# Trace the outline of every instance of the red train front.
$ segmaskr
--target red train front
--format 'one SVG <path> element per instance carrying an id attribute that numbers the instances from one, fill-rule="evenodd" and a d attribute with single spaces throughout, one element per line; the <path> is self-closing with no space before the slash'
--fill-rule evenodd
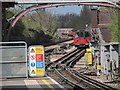
<path id="1" fill-rule="evenodd" d="M 77 47 L 89 47 L 89 44 L 91 39 L 91 35 L 88 31 L 84 30 L 80 30 L 76 31 L 73 44 Z"/>

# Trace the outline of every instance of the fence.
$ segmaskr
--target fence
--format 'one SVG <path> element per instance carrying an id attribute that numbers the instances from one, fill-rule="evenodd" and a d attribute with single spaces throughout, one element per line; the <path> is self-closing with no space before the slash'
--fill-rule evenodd
<path id="1" fill-rule="evenodd" d="M 0 49 L 1 55 L 0 66 L 2 66 L 2 73 L 0 75 L 1 75 L 0 78 L 6 78 L 21 77 L 28 77 L 27 62 L 27 44 L 24 42 L 0 42 Z"/>

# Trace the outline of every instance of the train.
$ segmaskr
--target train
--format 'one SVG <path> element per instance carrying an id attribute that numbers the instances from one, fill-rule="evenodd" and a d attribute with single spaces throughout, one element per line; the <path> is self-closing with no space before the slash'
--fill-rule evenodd
<path id="1" fill-rule="evenodd" d="M 73 36 L 74 38 L 75 32 L 71 30 L 70 32 L 69 30 L 69 34 L 72 38 Z"/>
<path id="2" fill-rule="evenodd" d="M 86 30 L 79 30 L 75 31 L 75 32 L 73 40 L 73 44 L 76 46 L 74 47 L 89 47 L 89 46 L 91 39 L 91 35 L 90 31 Z"/>

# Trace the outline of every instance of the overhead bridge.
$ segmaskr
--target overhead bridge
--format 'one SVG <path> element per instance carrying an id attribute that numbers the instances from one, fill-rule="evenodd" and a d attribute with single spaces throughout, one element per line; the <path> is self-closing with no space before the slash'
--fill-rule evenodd
<path id="1" fill-rule="evenodd" d="M 66 3 L 70 2 L 75 3 L 95 3 L 93 2 L 98 3 L 102 3 L 100 2 L 107 3 L 116 3 L 120 1 L 120 0 L 0 0 L 0 2 L 9 2 L 22 3 Z"/>
<path id="2" fill-rule="evenodd" d="M 104 6 L 115 7 L 120 8 L 119 4 L 120 6 L 120 0 L 0 0 L 0 2 L 8 3 L 11 4 L 11 3 L 18 4 L 57 4 L 60 3 L 58 4 L 63 3 L 65 4 L 66 3 L 77 3 L 81 5 L 89 5 L 100 6 Z"/>

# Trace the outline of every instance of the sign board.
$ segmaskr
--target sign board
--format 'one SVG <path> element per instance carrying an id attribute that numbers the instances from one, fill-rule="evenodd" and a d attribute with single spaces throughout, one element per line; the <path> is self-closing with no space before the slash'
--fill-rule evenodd
<path id="1" fill-rule="evenodd" d="M 45 65 L 44 52 L 44 47 L 42 46 L 30 46 L 29 49 L 29 75 L 32 76 L 44 76 L 45 74 Z"/>
<path id="2" fill-rule="evenodd" d="M 91 65 L 92 63 L 92 50 L 93 49 L 90 48 L 86 49 L 87 53 L 88 64 Z"/>

